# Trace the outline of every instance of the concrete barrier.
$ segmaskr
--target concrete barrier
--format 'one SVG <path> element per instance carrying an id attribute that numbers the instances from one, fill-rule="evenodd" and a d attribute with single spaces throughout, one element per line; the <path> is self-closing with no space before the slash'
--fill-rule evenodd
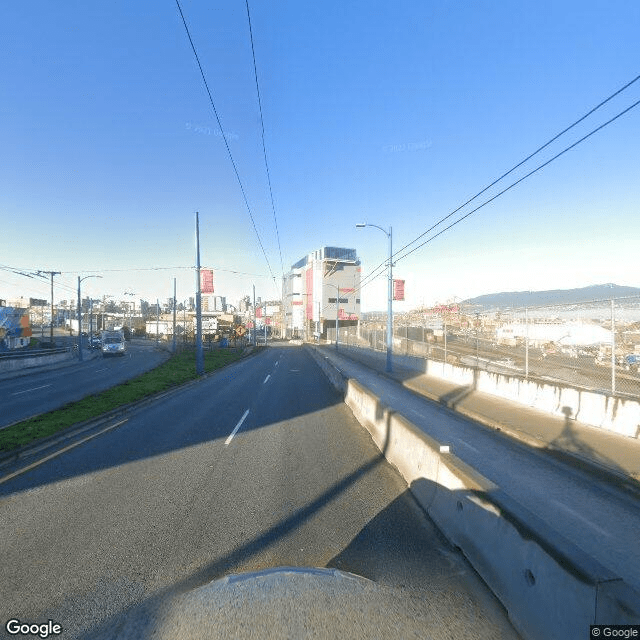
<path id="1" fill-rule="evenodd" d="M 40 355 L 29 357 L 11 358 L 0 360 L 0 373 L 8 372 L 40 366 L 53 364 L 75 358 L 72 353 L 67 351 L 63 353 L 58 353 L 47 355 Z"/>
<path id="2" fill-rule="evenodd" d="M 493 483 L 451 453 L 446 443 L 439 443 L 403 417 L 384 406 L 376 395 L 354 380 L 346 378 L 314 350 L 314 358 L 323 362 L 323 370 L 335 380 L 340 380 L 345 389 L 345 401 L 390 463 L 398 469 L 417 500 L 452 544 L 458 547 L 505 607 L 517 631 L 528 640 L 568 640 L 588 637 L 590 624 L 640 624 L 640 595 L 619 578 L 514 500 Z"/>
<path id="3" fill-rule="evenodd" d="M 640 438 L 640 402 L 635 400 L 612 397 L 605 394 L 566 385 L 528 379 L 518 376 L 481 369 L 477 371 L 476 390 L 512 401 L 559 416 L 565 416 L 568 408 L 570 416 L 585 424 L 608 430 L 629 437 Z M 393 355 L 396 365 L 411 369 L 419 373 L 456 383 L 461 386 L 474 384 L 475 368 L 466 366 L 450 364 L 409 355 Z M 342 350 L 356 352 L 362 348 L 341 346 Z"/>

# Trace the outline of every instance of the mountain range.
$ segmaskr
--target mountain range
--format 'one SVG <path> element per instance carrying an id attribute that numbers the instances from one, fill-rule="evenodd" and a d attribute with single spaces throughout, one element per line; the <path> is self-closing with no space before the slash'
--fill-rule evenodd
<path id="1" fill-rule="evenodd" d="M 537 291 L 527 291 L 505 292 L 487 294 L 464 300 L 462 304 L 484 310 L 495 308 L 503 309 L 508 308 L 538 307 L 547 305 L 570 304 L 600 301 L 606 302 L 613 298 L 632 296 L 639 296 L 638 300 L 640 303 L 640 288 L 612 284 L 609 283 L 578 288 Z"/>

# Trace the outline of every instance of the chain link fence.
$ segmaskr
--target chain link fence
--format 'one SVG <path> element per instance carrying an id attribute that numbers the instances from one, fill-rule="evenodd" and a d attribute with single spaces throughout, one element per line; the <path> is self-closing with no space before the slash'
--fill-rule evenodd
<path id="1" fill-rule="evenodd" d="M 394 355 L 408 355 L 547 382 L 553 382 L 625 398 L 640 399 L 640 296 L 578 303 L 509 309 L 477 309 L 455 305 L 445 308 L 427 309 L 394 316 L 393 351 Z M 386 351 L 386 317 L 379 316 L 375 320 L 361 321 L 358 326 L 339 327 L 339 344 Z M 327 327 L 327 342 L 335 343 L 335 327 Z"/>

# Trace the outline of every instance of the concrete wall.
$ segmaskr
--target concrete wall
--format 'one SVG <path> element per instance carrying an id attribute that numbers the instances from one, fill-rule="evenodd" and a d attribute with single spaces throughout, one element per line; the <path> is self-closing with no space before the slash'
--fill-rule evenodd
<path id="1" fill-rule="evenodd" d="M 476 386 L 476 390 L 529 406 L 556 415 L 565 416 L 568 408 L 569 416 L 583 423 L 608 430 L 627 437 L 640 438 L 640 401 L 612 397 L 601 393 L 583 390 L 566 385 L 538 381 L 508 374 L 479 370 Z M 394 355 L 393 360 L 397 365 L 412 369 L 422 374 L 453 382 L 457 385 L 472 385 L 474 378 L 474 367 L 450 364 L 409 355 Z M 343 350 L 357 350 L 362 348 L 341 346 Z"/>
<path id="2" fill-rule="evenodd" d="M 354 380 L 347 379 L 313 348 L 313 355 L 331 381 L 345 391 L 345 401 L 389 462 L 399 470 L 417 500 L 453 545 L 459 548 L 506 608 L 515 628 L 526 640 L 563 640 L 588 637 L 589 624 L 640 624 L 640 596 L 620 579 L 507 495 L 501 489 L 456 457 L 446 444 L 435 441 L 406 419 L 385 407 L 377 396 Z"/>
<path id="3" fill-rule="evenodd" d="M 72 359 L 75 356 L 70 352 L 65 352 L 46 355 L 42 355 L 30 357 L 11 358 L 0 360 L 0 372 L 4 372 L 15 371 L 28 368 L 52 364 Z"/>

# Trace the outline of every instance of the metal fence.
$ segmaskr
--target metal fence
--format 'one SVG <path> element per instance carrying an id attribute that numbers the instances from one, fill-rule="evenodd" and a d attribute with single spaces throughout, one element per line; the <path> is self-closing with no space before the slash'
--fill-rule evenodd
<path id="1" fill-rule="evenodd" d="M 430 309 L 394 316 L 393 349 L 394 355 L 409 355 L 497 372 L 535 380 L 558 383 L 617 396 L 638 399 L 640 395 L 640 297 L 593 301 L 585 303 L 511 309 L 477 310 L 460 308 L 456 313 L 435 313 Z M 375 322 L 360 322 L 357 327 L 339 327 L 339 344 L 386 351 L 386 322 L 382 319 Z M 327 341 L 335 344 L 335 327 L 327 327 Z"/>

